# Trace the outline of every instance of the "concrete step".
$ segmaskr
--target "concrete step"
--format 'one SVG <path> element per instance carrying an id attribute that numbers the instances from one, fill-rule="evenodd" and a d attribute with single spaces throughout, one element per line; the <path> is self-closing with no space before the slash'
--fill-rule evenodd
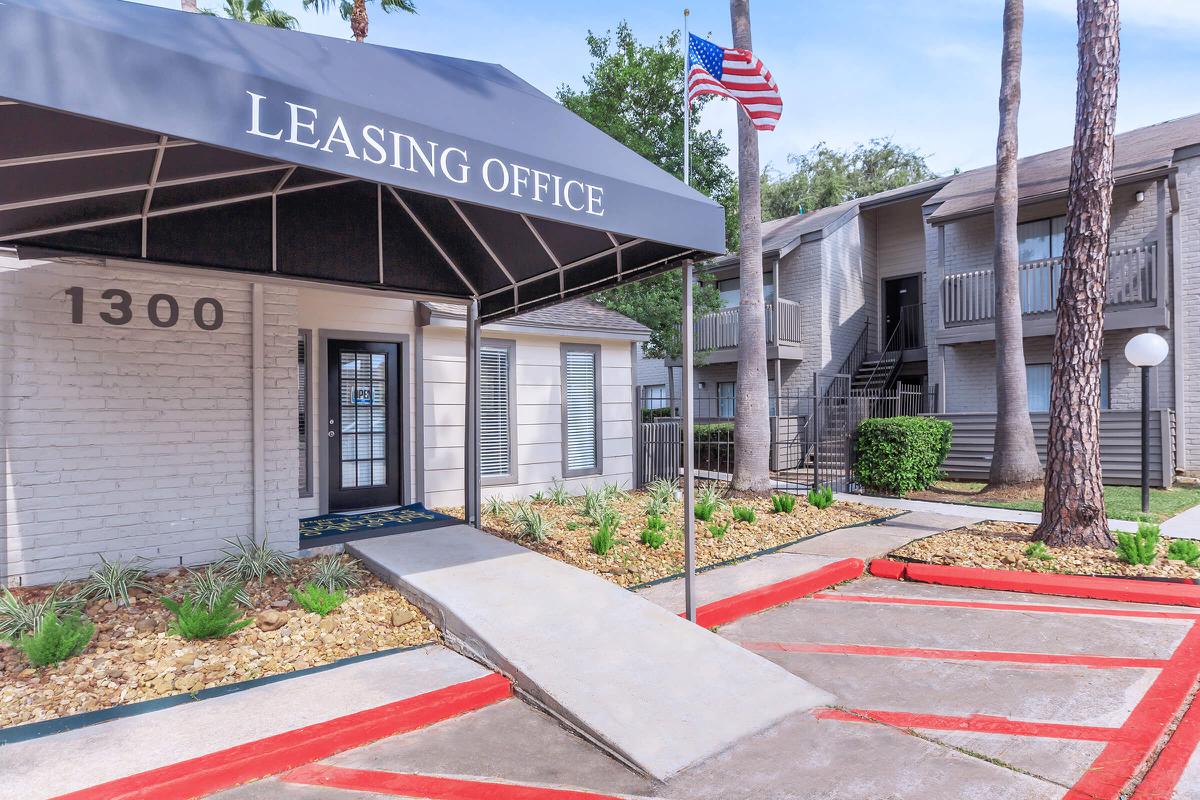
<path id="1" fill-rule="evenodd" d="M 520 692 L 584 736 L 651 777 L 662 780 L 765 729 L 794 712 L 833 702 L 834 697 L 767 661 L 603 579 L 466 526 L 450 527 L 365 540 L 347 546 L 364 562 L 421 606 L 442 630 L 449 644 L 512 678 Z"/>

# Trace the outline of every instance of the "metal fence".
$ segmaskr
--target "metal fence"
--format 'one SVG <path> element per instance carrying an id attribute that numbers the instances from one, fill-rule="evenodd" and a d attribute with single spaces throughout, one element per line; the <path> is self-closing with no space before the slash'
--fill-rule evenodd
<path id="1" fill-rule="evenodd" d="M 919 387 L 900 384 L 891 389 L 871 391 L 851 390 L 851 376 L 838 374 L 822 391 L 776 393 L 769 397 L 769 470 L 774 489 L 781 491 L 804 491 L 814 486 L 828 485 L 841 492 L 853 487 L 853 437 L 859 423 L 866 418 L 916 415 L 934 410 L 935 394 Z M 658 397 L 647 397 L 642 387 L 637 388 L 637 407 L 642 410 L 635 437 L 635 484 L 639 487 L 656 479 L 678 477 L 682 470 L 682 424 L 677 410 Z M 735 399 L 725 396 L 702 395 L 694 397 L 694 464 L 697 478 L 726 486 L 731 483 L 737 456 L 734 431 Z"/>

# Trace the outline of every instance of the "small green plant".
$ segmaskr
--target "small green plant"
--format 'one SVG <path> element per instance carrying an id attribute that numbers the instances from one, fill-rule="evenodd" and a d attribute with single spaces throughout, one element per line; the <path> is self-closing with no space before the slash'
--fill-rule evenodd
<path id="1" fill-rule="evenodd" d="M 579 530 L 580 528 L 584 527 L 584 525 L 574 520 L 568 520 L 564 525 L 565 529 L 571 531 Z"/>
<path id="2" fill-rule="evenodd" d="M 790 494 L 777 494 L 772 496 L 771 501 L 773 513 L 791 513 L 794 508 L 796 500 L 795 496 Z"/>
<path id="3" fill-rule="evenodd" d="M 529 498 L 531 502 L 542 502 L 546 500 L 546 495 L 544 491 L 539 490 L 531 494 Z"/>
<path id="4" fill-rule="evenodd" d="M 756 512 L 752 507 L 746 506 L 734 506 L 731 511 L 734 518 L 738 521 L 748 523 L 753 523 L 756 519 Z"/>
<path id="5" fill-rule="evenodd" d="M 585 487 L 582 503 L 582 514 L 591 521 L 592 525 L 599 525 L 603 518 L 608 508 L 609 499 L 603 490 L 596 490 L 590 487 Z"/>
<path id="6" fill-rule="evenodd" d="M 226 588 L 211 608 L 189 596 L 185 596 L 181 602 L 165 596 L 160 599 L 163 604 L 176 618 L 168 625 L 168 633 L 187 639 L 204 639 L 223 638 L 251 624 L 252 619 L 243 617 L 234 605 L 234 598 L 239 587 L 235 584 Z"/>
<path id="7" fill-rule="evenodd" d="M 731 523 L 727 521 L 723 523 L 712 522 L 706 527 L 713 539 L 722 539 L 728 531 Z"/>
<path id="8" fill-rule="evenodd" d="M 313 567 L 309 582 L 332 593 L 341 590 L 359 586 L 362 582 L 362 572 L 351 560 L 338 555 L 331 554 L 316 558 L 313 562 Z"/>
<path id="9" fill-rule="evenodd" d="M 667 537 L 665 530 L 657 529 L 646 527 L 641 531 L 640 538 L 641 542 L 652 549 L 659 549 L 665 542 Z"/>
<path id="10" fill-rule="evenodd" d="M 265 542 L 255 542 L 248 538 L 240 538 L 235 540 L 225 539 L 232 549 L 223 551 L 223 557 L 216 562 L 217 567 L 231 576 L 242 582 L 254 581 L 260 584 L 264 583 L 268 575 L 287 577 L 292 573 L 291 557 Z"/>
<path id="11" fill-rule="evenodd" d="M 235 588 L 233 598 L 236 603 L 248 607 L 253 606 L 244 585 L 229 575 L 214 571 L 209 565 L 202 570 L 190 570 L 184 586 L 184 594 L 202 605 L 209 610 L 213 609 L 220 599 L 229 588 Z"/>
<path id="12" fill-rule="evenodd" d="M 1136 533 L 1116 532 L 1117 542 L 1117 552 L 1122 561 L 1135 565 L 1147 565 L 1153 563 L 1157 555 L 1156 550 L 1160 535 L 1159 526 L 1152 523 L 1140 522 Z"/>
<path id="13" fill-rule="evenodd" d="M 493 496 L 486 501 L 483 507 L 483 513 L 487 515 L 506 518 L 511 514 L 511 507 L 509 503 L 501 497 L 497 496 Z"/>
<path id="14" fill-rule="evenodd" d="M 507 505 L 506 515 L 510 523 L 519 528 L 527 516 L 533 512 L 532 506 L 526 499 L 521 499 Z"/>
<path id="15" fill-rule="evenodd" d="M 331 591 L 310 581 L 300 590 L 295 588 L 289 589 L 290 593 L 297 603 L 307 612 L 326 616 L 347 600 L 344 588 Z"/>
<path id="16" fill-rule="evenodd" d="M 38 667 L 59 663 L 80 653 L 91 640 L 94 634 L 94 624 L 84 619 L 77 610 L 61 620 L 52 611 L 45 614 L 37 630 L 21 637 L 18 644 L 32 665 Z"/>
<path id="17" fill-rule="evenodd" d="M 597 555 L 604 556 L 615 546 L 615 536 L 621 521 L 619 515 L 612 510 L 605 514 L 596 531 L 591 534 L 590 541 L 592 549 Z"/>
<path id="18" fill-rule="evenodd" d="M 677 479 L 669 479 L 662 478 L 652 481 L 647 485 L 646 490 L 652 500 L 656 501 L 665 507 L 675 498 L 675 495 L 679 488 L 679 484 Z"/>
<path id="19" fill-rule="evenodd" d="M 0 595 L 0 635 L 15 643 L 23 634 L 39 631 L 46 614 L 53 614 L 57 617 L 62 617 L 82 610 L 86 599 L 77 595 L 67 596 L 60 594 L 65 584 L 61 583 L 53 588 L 48 596 L 38 601 L 27 601 L 19 598 L 5 587 Z"/>
<path id="20" fill-rule="evenodd" d="M 669 501 L 663 500 L 653 496 L 649 496 L 644 507 L 644 512 L 649 516 L 654 515 L 661 516 L 669 513 L 670 509 Z"/>
<path id="21" fill-rule="evenodd" d="M 1181 561 L 1185 562 L 1188 566 L 1195 566 L 1200 559 L 1200 545 L 1197 545 L 1196 541 L 1189 539 L 1172 539 L 1169 544 L 1167 555 L 1168 559 Z"/>
<path id="22" fill-rule="evenodd" d="M 552 530 L 551 525 L 540 512 L 531 510 L 522 516 L 518 533 L 518 539 L 531 538 L 536 542 L 542 542 L 549 536 Z"/>
<path id="23" fill-rule="evenodd" d="M 1024 552 L 1025 557 L 1045 561 L 1053 561 L 1055 557 L 1049 550 L 1043 541 L 1035 541 L 1030 543 Z"/>
<path id="24" fill-rule="evenodd" d="M 696 519 L 705 522 L 711 521 L 713 516 L 723 503 L 720 496 L 712 487 L 707 487 L 701 490 L 694 504 L 694 515 Z"/>
<path id="25" fill-rule="evenodd" d="M 149 585 L 143 580 L 147 571 L 141 564 L 134 562 L 108 561 L 104 555 L 100 555 L 101 563 L 89 576 L 80 595 L 87 598 L 99 597 L 120 605 L 129 605 L 129 590 L 134 589 L 148 589 Z"/>
<path id="26" fill-rule="evenodd" d="M 556 505 L 561 506 L 565 506 L 570 502 L 571 496 L 564 484 L 556 479 L 553 479 L 552 487 L 548 494 L 549 500 Z"/>
<path id="27" fill-rule="evenodd" d="M 807 502 L 818 509 L 825 509 L 833 505 L 835 501 L 832 486 L 822 486 L 814 487 L 808 491 L 806 498 Z"/>
<path id="28" fill-rule="evenodd" d="M 624 498 L 627 494 L 620 484 L 613 482 L 605 482 L 600 490 L 606 501 L 607 502 Z"/>

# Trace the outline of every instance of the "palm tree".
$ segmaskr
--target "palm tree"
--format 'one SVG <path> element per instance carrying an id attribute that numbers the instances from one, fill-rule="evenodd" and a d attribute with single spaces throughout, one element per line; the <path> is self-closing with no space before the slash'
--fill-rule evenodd
<path id="1" fill-rule="evenodd" d="M 761 225 L 760 168 L 757 132 L 748 116 L 739 109 L 737 113 L 738 127 L 740 305 L 738 335 L 738 361 L 735 404 L 734 445 L 736 455 L 732 483 L 735 490 L 765 492 L 771 489 L 769 473 L 770 434 L 763 283 Z M 752 50 L 748 0 L 731 0 L 730 5 L 734 48 Z"/>
<path id="2" fill-rule="evenodd" d="M 1017 121 L 1021 95 L 1020 77 L 1022 56 L 1023 0 L 1006 0 L 1003 19 L 1002 79 L 999 102 L 1000 120 L 998 133 L 994 209 L 994 256 L 996 331 L 997 416 L 989 482 L 992 487 L 1007 486 L 1037 481 L 1043 476 L 1028 408 L 1027 380 L 1023 344 L 1022 315 L 1019 280 L 1018 237 L 1017 233 L 1018 187 L 1017 163 L 1018 137 Z"/>
<path id="3" fill-rule="evenodd" d="M 1099 442 L 1100 373 L 1113 185 L 1114 134 L 1119 66 L 1119 0 L 1078 0 L 1078 57 L 1076 115 L 1069 185 L 1062 274 L 1053 353 L 1043 520 L 1034 535 L 1049 545 L 1111 547 L 1114 543 L 1107 524 L 1102 482 Z"/>
<path id="4" fill-rule="evenodd" d="M 369 23 L 367 9 L 367 0 L 303 0 L 303 5 L 306 10 L 314 8 L 320 12 L 325 13 L 336 8 L 343 19 L 349 21 L 354 39 L 358 42 L 364 41 L 367 36 Z M 398 11 L 416 14 L 416 3 L 412 0 L 376 0 L 380 8 L 387 13 Z"/>
<path id="5" fill-rule="evenodd" d="M 285 12 L 273 8 L 269 0 L 225 0 L 223 11 L 229 19 L 283 29 L 294 30 L 299 27 L 299 22 L 295 17 Z M 219 16 L 212 9 L 202 9 L 200 13 L 211 16 Z"/>

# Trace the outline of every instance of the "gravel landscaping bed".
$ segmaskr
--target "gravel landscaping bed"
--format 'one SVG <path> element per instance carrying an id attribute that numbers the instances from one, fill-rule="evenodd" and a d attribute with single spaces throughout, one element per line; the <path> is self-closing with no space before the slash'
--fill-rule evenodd
<path id="1" fill-rule="evenodd" d="M 683 567 L 682 502 L 672 501 L 663 517 L 668 523 L 666 540 L 657 550 L 642 543 L 639 537 L 646 520 L 645 508 L 649 497 L 643 490 L 618 494 L 608 504 L 621 518 L 612 550 L 602 556 L 593 552 L 589 538 L 597 527 L 583 512 L 579 497 L 561 505 L 549 500 L 530 501 L 530 507 L 543 515 L 552 529 L 542 542 L 520 534 L 520 527 L 508 516 L 484 512 L 484 530 L 542 554 L 587 570 L 625 587 L 629 587 L 680 573 Z M 823 510 L 810 505 L 800 496 L 792 513 L 772 513 L 770 497 L 747 496 L 730 498 L 715 512 L 712 522 L 730 525 L 723 537 L 715 538 L 708 532 L 709 522 L 696 521 L 696 564 L 700 568 L 789 543 L 808 536 L 891 515 L 889 510 L 860 503 L 838 502 Z M 733 505 L 753 507 L 757 516 L 753 523 L 733 520 Z M 461 516 L 461 509 L 439 509 L 444 513 Z"/>
<path id="2" fill-rule="evenodd" d="M 36 670 L 18 648 L 0 638 L 0 727 L 6 727 L 208 688 L 317 666 L 353 656 L 436 641 L 437 635 L 432 623 L 397 592 L 363 569 L 359 586 L 348 589 L 345 603 L 325 617 L 303 611 L 289 595 L 289 588 L 304 584 L 312 566 L 310 560 L 293 562 L 295 572 L 287 580 L 269 575 L 261 586 L 251 582 L 246 588 L 253 607 L 242 610 L 254 623 L 222 639 L 188 640 L 166 633 L 171 615 L 157 598 L 180 594 L 187 573 L 179 569 L 146 578 L 149 590 L 133 589 L 128 607 L 101 601 L 89 603 L 84 612 L 95 625 L 95 636 L 82 653 L 56 665 Z M 50 592 L 48 587 L 13 590 L 22 599 L 33 600 Z M 76 586 L 64 586 L 58 594 L 70 594 Z"/>
<path id="3" fill-rule="evenodd" d="M 1169 541 L 1164 536 L 1157 545 L 1158 558 L 1150 565 L 1133 565 L 1121 560 L 1115 551 L 1086 547 L 1046 548 L 1052 559 L 1045 559 L 1026 555 L 1025 551 L 1033 541 L 1035 526 L 1008 522 L 987 521 L 927 537 L 907 544 L 891 553 L 896 558 L 932 564 L 1069 574 L 1135 577 L 1200 578 L 1200 568 L 1166 558 Z"/>

